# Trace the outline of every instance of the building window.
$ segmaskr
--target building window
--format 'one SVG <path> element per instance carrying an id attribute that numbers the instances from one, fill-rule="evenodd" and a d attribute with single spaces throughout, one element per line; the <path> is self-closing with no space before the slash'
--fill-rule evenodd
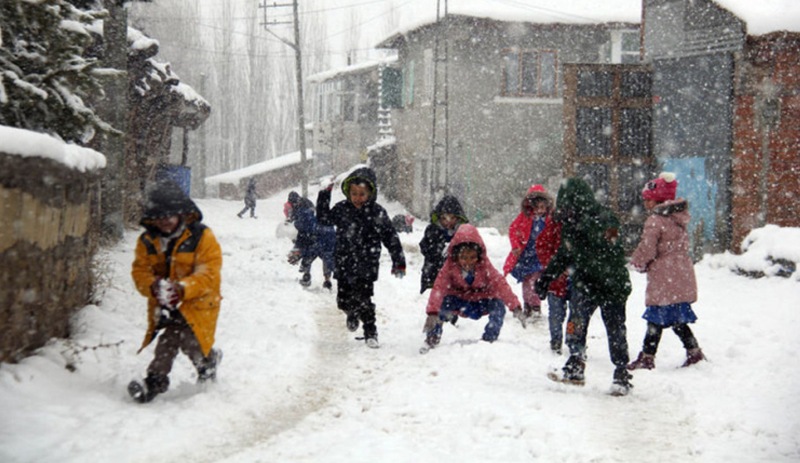
<path id="1" fill-rule="evenodd" d="M 512 97 L 558 97 L 558 80 L 557 69 L 558 65 L 557 52 L 553 50 L 506 50 L 503 56 L 504 67 L 503 72 L 503 84 L 502 95 Z"/>
<path id="2" fill-rule="evenodd" d="M 341 113 L 343 121 L 353 122 L 355 121 L 356 111 L 356 104 L 357 100 L 356 93 L 356 85 L 350 79 L 346 79 L 341 86 L 342 90 L 340 94 L 341 108 L 342 113 Z"/>
<path id="3" fill-rule="evenodd" d="M 634 30 L 616 30 L 611 32 L 611 39 L 610 62 L 616 64 L 635 64 L 640 62 L 640 36 L 638 31 Z"/>

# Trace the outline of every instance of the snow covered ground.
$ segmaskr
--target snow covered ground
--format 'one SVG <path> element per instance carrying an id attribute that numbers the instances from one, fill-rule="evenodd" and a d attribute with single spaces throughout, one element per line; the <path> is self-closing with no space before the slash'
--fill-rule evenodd
<path id="1" fill-rule="evenodd" d="M 409 272 L 401 281 L 390 276 L 387 252 L 375 293 L 381 349 L 369 349 L 345 329 L 344 317 L 335 307 L 335 294 L 321 288 L 321 263 L 314 263 L 312 287 L 301 289 L 297 269 L 285 261 L 291 240 L 276 237 L 287 191 L 258 203 L 258 220 L 236 218 L 242 202 L 203 200 L 197 201 L 224 248 L 223 301 L 216 342 L 225 353 L 217 384 L 198 387 L 189 361 L 180 356 L 171 376 L 172 388 L 148 405 L 133 404 L 125 390 L 130 379 L 142 376 L 154 348 L 135 356 L 145 329 L 145 300 L 135 292 L 129 274 L 137 232 L 127 232 L 124 241 L 100 256 L 108 284 L 101 304 L 84 308 L 75 318 L 72 340 L 56 340 L 19 364 L 0 364 L 0 461 L 5 462 L 348 462 L 512 462 L 525 461 L 604 462 L 723 461 L 742 462 L 800 461 L 800 369 L 796 368 L 800 347 L 800 271 L 790 278 L 772 277 L 749 279 L 729 271 L 735 255 L 710 256 L 696 266 L 701 296 L 694 308 L 701 319 L 692 327 L 709 361 L 680 370 L 685 354 L 676 336 L 665 330 L 654 371 L 635 371 L 631 396 L 620 398 L 608 396 L 612 370 L 600 315 L 595 315 L 590 330 L 586 387 L 581 388 L 552 383 L 544 375 L 566 359 L 550 354 L 546 321 L 524 330 L 509 314 L 498 343 L 477 342 L 485 322 L 462 319 L 456 327 L 446 326 L 441 347 L 420 356 L 426 296 L 418 293 L 422 260 L 417 246 L 426 223 L 417 220 L 412 234 L 402 234 Z M 645 328 L 642 314 L 645 277 L 632 272 L 634 291 L 628 303 L 628 339 L 632 359 L 639 351 Z M 509 248 L 507 238 L 493 229 L 481 229 L 495 266 L 500 267 Z M 779 244 L 796 253 L 799 240 L 790 239 Z M 392 214 L 402 212 L 398 205 L 384 203 Z"/>

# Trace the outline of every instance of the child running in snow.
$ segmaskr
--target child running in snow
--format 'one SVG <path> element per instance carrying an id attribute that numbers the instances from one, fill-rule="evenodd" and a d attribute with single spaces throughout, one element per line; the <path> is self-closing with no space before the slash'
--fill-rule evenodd
<path id="1" fill-rule="evenodd" d="M 542 298 L 546 297 L 549 285 L 569 268 L 571 273 L 570 312 L 566 335 L 566 341 L 571 353 L 563 369 L 563 378 L 551 372 L 548 376 L 552 380 L 578 385 L 584 385 L 585 353 L 588 327 L 592 314 L 599 308 L 606 328 L 610 357 L 615 367 L 611 395 L 626 395 L 632 387 L 630 381 L 632 377 L 626 368 L 629 360 L 626 332 L 626 302 L 631 290 L 631 286 L 623 248 L 618 237 L 619 221 L 612 211 L 598 203 L 590 186 L 581 178 L 570 178 L 559 188 L 554 219 L 562 224 L 560 246 L 535 285 L 536 292 Z"/>
<path id="2" fill-rule="evenodd" d="M 221 298 L 220 289 L 222 258 L 221 248 L 210 228 L 202 223 L 202 214 L 193 201 L 174 182 L 161 182 L 150 192 L 140 224 L 146 229 L 137 241 L 132 269 L 132 276 L 137 290 L 148 299 L 148 328 L 139 353 L 158 336 L 153 359 L 147 369 L 147 375 L 143 382 L 131 381 L 128 390 L 133 399 L 141 403 L 150 402 L 156 395 L 167 391 L 169 386 L 169 374 L 179 350 L 187 355 L 197 370 L 197 382 L 216 380 L 216 370 L 223 355 L 219 349 L 213 348 Z"/>
<path id="3" fill-rule="evenodd" d="M 520 302 L 503 276 L 491 263 L 488 258 L 485 245 L 477 229 L 472 224 L 463 224 L 457 230 L 448 248 L 448 257 L 438 275 L 431 292 L 426 309 L 427 316 L 424 329 L 426 348 L 433 348 L 440 342 L 443 322 L 451 321 L 455 317 L 461 316 L 477 320 L 487 314 L 489 318 L 482 336 L 483 341 L 494 342 L 499 336 L 504 320 L 506 306 L 514 313 L 522 310 Z"/>
<path id="4" fill-rule="evenodd" d="M 664 327 L 671 327 L 686 349 L 687 357 L 683 367 L 697 363 L 705 358 L 688 324 L 695 322 L 697 318 L 690 305 L 697 300 L 697 285 L 692 261 L 689 252 L 689 239 L 687 228 L 690 218 L 687 201 L 683 198 L 675 199 L 678 183 L 673 173 L 664 172 L 656 179 L 647 183 L 642 192 L 645 208 L 651 212 L 644 225 L 640 241 L 631 258 L 631 264 L 638 272 L 647 272 L 647 285 L 645 299 L 646 309 L 642 317 L 648 322 L 642 350 L 637 359 L 628 365 L 629 370 L 655 368 L 655 357 Z"/>
<path id="5" fill-rule="evenodd" d="M 421 253 L 425 257 L 421 275 L 421 283 L 420 294 L 433 287 L 434 282 L 447 257 L 447 247 L 459 226 L 469 222 L 458 199 L 450 195 L 445 195 L 436 205 L 430 216 L 430 223 L 426 228 L 422 239 L 419 244 Z"/>
<path id="6" fill-rule="evenodd" d="M 336 231 L 336 244 L 334 277 L 337 281 L 337 306 L 347 315 L 346 324 L 349 331 L 357 331 L 360 321 L 363 326 L 364 337 L 367 347 L 379 348 L 375 312 L 375 306 L 372 302 L 374 283 L 378 278 L 381 243 L 388 249 L 393 263 L 391 273 L 400 279 L 404 276 L 406 265 L 403 250 L 398 236 L 385 209 L 376 202 L 378 194 L 375 172 L 368 167 L 360 167 L 347 176 L 340 186 L 346 199 L 330 207 L 332 184 L 319 192 L 317 202 L 317 218 L 320 224 L 334 226 Z"/>
<path id="7" fill-rule="evenodd" d="M 543 267 L 538 257 L 535 245 L 536 239 L 545 227 L 546 219 L 552 208 L 552 198 L 542 185 L 537 184 L 531 186 L 522 201 L 519 214 L 512 222 L 509 227 L 509 239 L 511 243 L 511 250 L 505 262 L 503 269 L 505 275 L 511 274 L 522 286 L 523 301 L 524 305 L 523 310 L 519 315 L 519 320 L 524 328 L 528 322 L 541 318 L 541 300 L 534 290 L 534 284 L 541 273 Z"/>
<path id="8" fill-rule="evenodd" d="M 306 287 L 311 285 L 311 276 L 310 272 L 313 261 L 318 257 L 323 261 L 323 288 L 332 289 L 332 284 L 330 279 L 333 272 L 334 262 L 335 232 L 333 227 L 319 224 L 315 216 L 315 208 L 313 203 L 309 200 L 300 196 L 297 192 L 293 191 L 289 193 L 287 204 L 290 206 L 285 212 L 288 221 L 293 223 L 297 231 L 297 235 L 294 241 L 294 247 L 288 255 L 288 262 L 293 265 L 300 263 L 299 271 L 303 274 L 300 281 L 301 285 Z"/>

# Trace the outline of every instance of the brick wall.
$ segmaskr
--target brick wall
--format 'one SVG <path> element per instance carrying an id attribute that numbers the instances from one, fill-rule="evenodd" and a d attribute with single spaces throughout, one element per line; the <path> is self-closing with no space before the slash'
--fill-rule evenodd
<path id="1" fill-rule="evenodd" d="M 750 230 L 769 223 L 787 227 L 800 227 L 800 34 L 777 33 L 748 39 L 742 59 L 737 66 L 737 85 L 735 91 L 734 133 L 732 173 L 732 251 L 739 251 L 739 245 Z"/>

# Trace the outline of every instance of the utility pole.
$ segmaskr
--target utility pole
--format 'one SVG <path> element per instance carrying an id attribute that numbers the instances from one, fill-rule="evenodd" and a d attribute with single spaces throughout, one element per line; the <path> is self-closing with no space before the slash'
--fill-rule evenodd
<path id="1" fill-rule="evenodd" d="M 200 136 L 200 152 L 199 181 L 199 186 L 198 190 L 199 196 L 205 198 L 206 196 L 206 189 L 205 180 L 207 173 L 206 132 L 205 123 L 200 128 L 201 131 Z M 200 94 L 205 96 L 207 74 L 201 72 L 200 77 L 200 87 L 201 89 Z"/>
<path id="2" fill-rule="evenodd" d="M 430 207 L 432 211 L 439 198 L 450 190 L 449 165 L 449 134 L 448 49 L 447 29 L 448 13 L 448 0 L 436 0 L 436 23 L 432 61 L 433 70 L 432 85 L 432 121 L 430 167 Z M 439 84 L 440 80 L 442 84 L 442 94 L 439 93 Z M 444 8 L 444 15 L 441 14 L 442 1 Z M 442 110 L 442 115 L 437 111 Z M 440 67 L 442 72 L 440 76 Z"/>
<path id="3" fill-rule="evenodd" d="M 296 59 L 295 61 L 297 96 L 297 109 L 299 144 L 302 173 L 302 196 L 307 199 L 308 193 L 309 169 L 306 152 L 305 129 L 304 102 L 302 68 L 302 60 L 300 42 L 300 34 L 298 8 L 298 0 L 294 0 L 290 3 L 266 5 L 266 1 L 258 7 L 264 9 L 264 27 L 266 31 L 294 50 Z M 267 8 L 289 7 L 290 5 L 293 9 L 294 43 L 276 34 L 268 29 L 268 25 L 288 24 L 288 22 L 267 22 Z"/>

